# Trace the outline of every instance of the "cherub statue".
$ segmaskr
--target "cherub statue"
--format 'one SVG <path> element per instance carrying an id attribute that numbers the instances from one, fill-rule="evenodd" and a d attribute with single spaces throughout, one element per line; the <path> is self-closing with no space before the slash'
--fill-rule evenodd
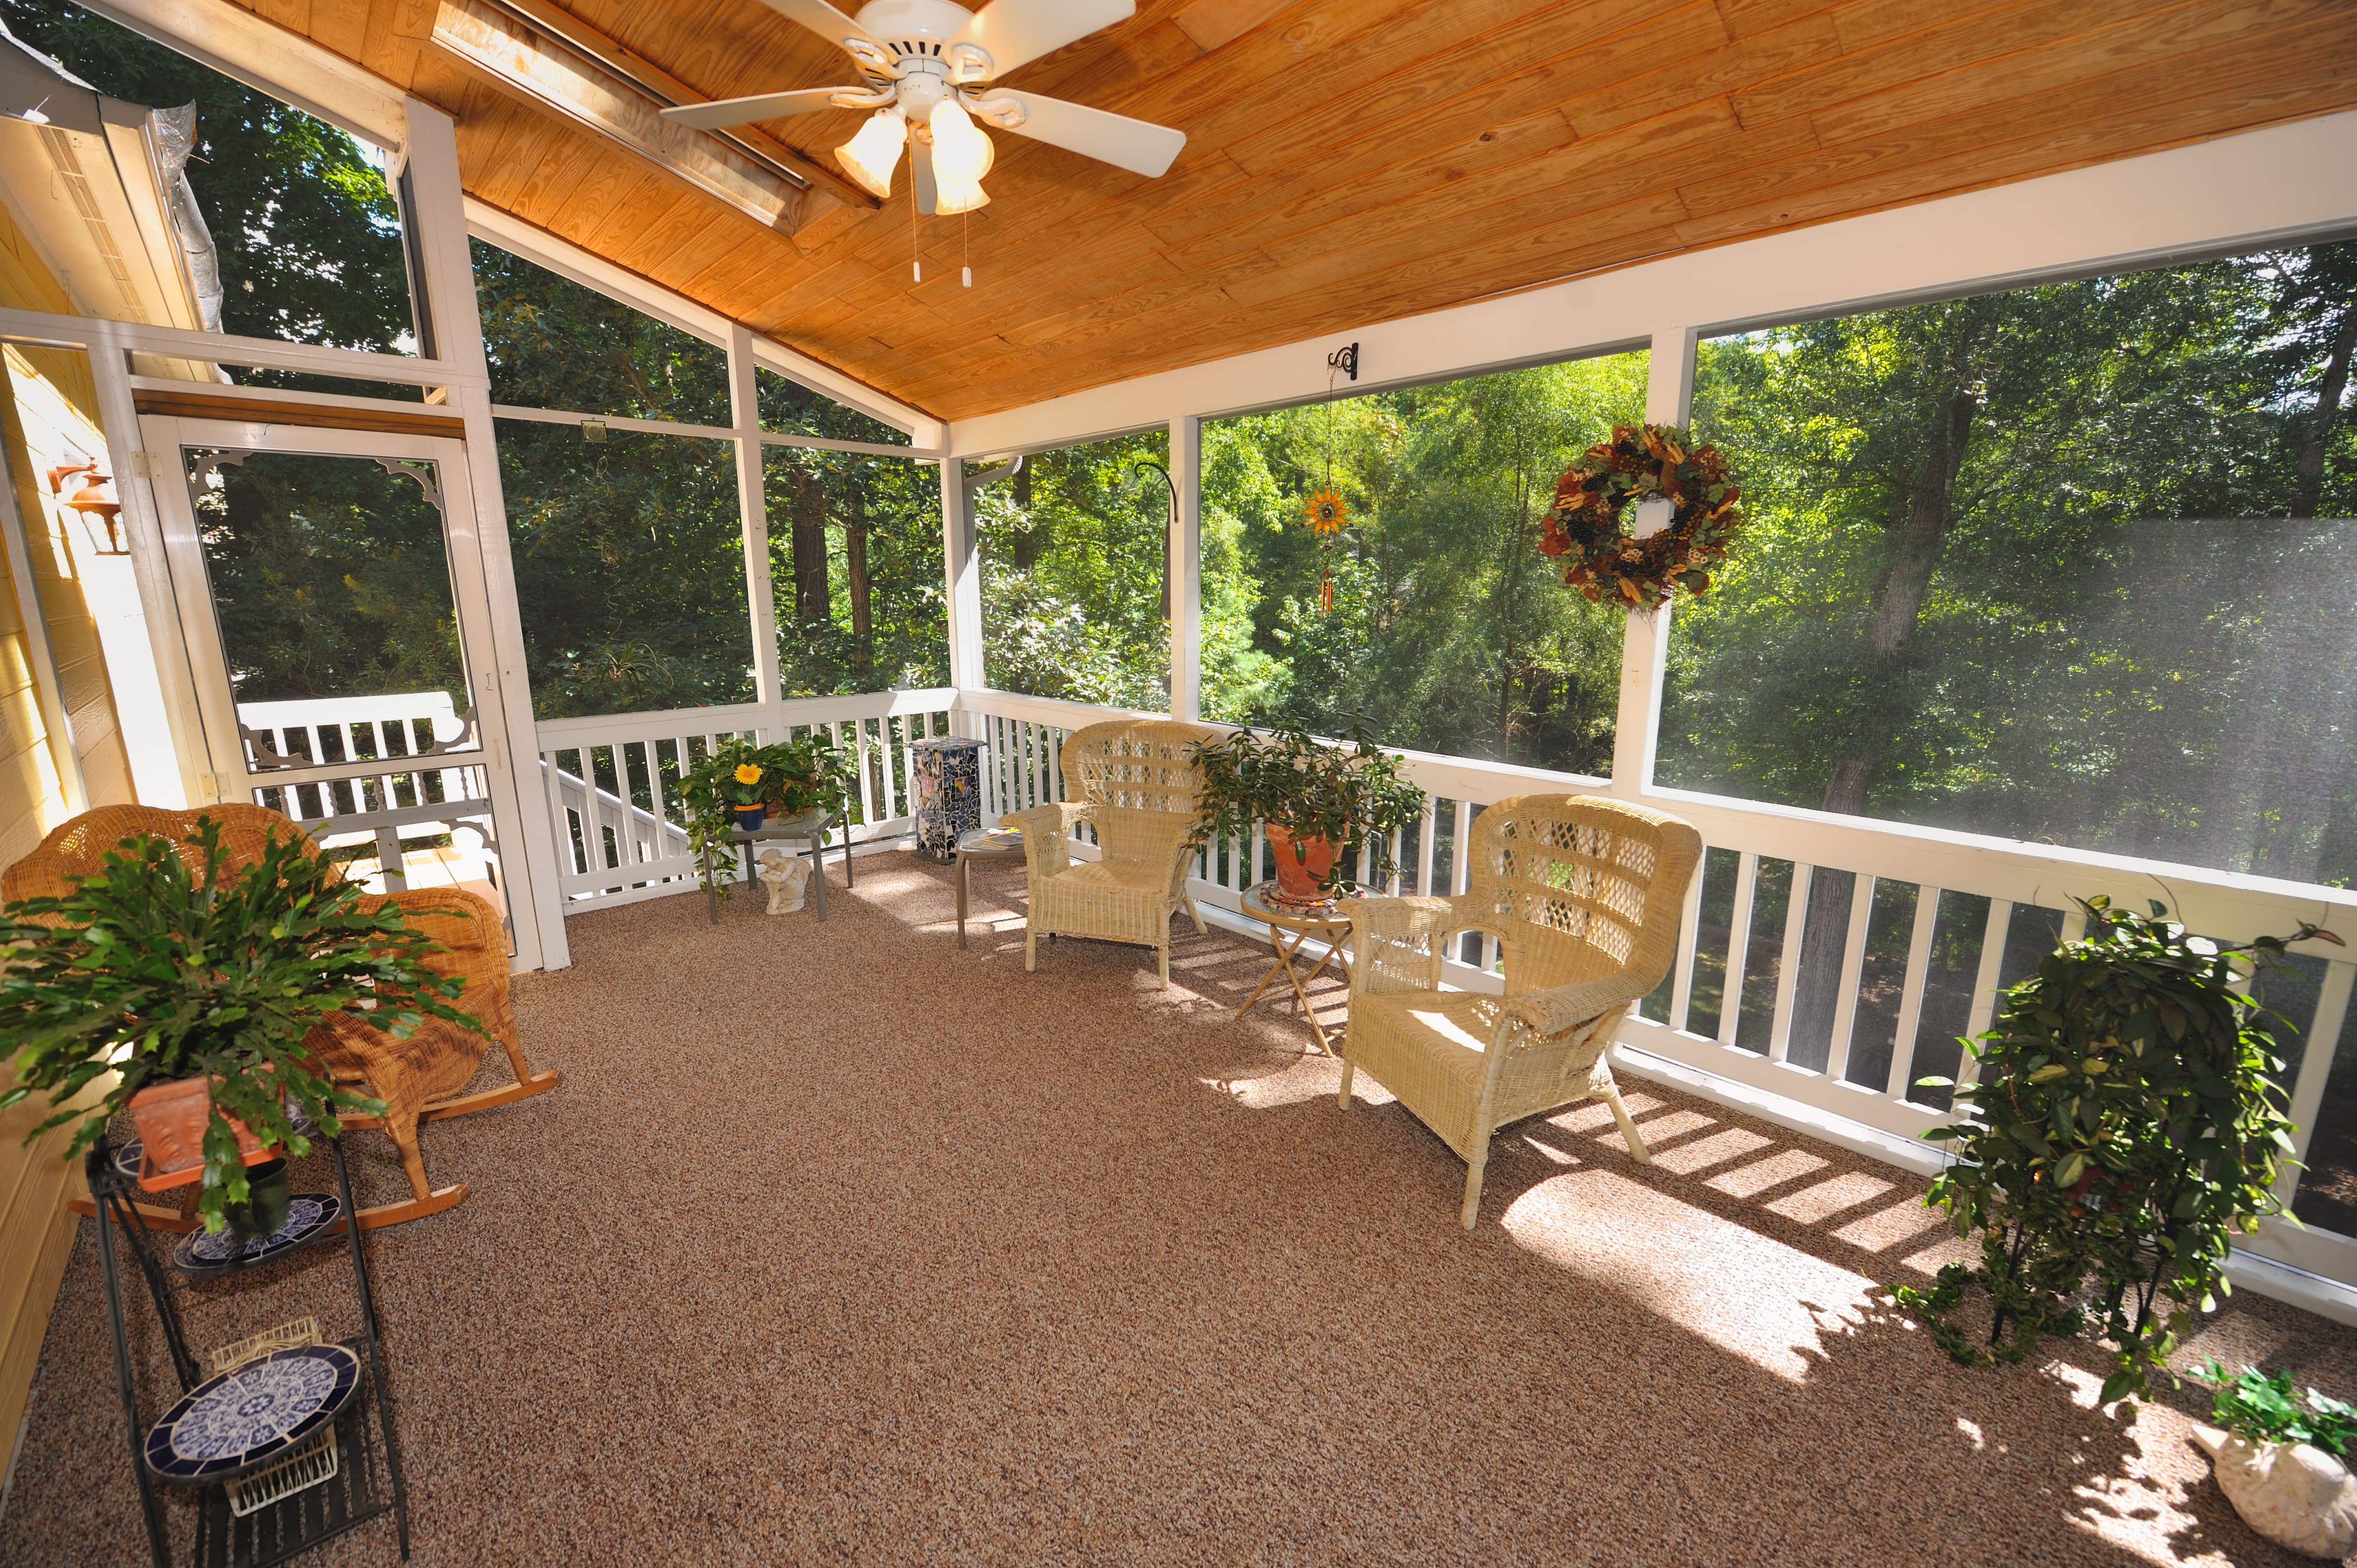
<path id="1" fill-rule="evenodd" d="M 778 847 L 762 850 L 759 856 L 759 878 L 768 890 L 767 913 L 776 915 L 798 911 L 804 906 L 810 872 L 809 864 L 802 857 Z"/>

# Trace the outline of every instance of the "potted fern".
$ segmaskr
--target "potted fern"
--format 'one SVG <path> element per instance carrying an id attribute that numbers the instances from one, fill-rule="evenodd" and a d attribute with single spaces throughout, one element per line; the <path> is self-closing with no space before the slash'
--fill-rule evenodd
<path id="1" fill-rule="evenodd" d="M 1285 728 L 1265 737 L 1247 727 L 1222 739 L 1200 742 L 1189 752 L 1203 779 L 1194 843 L 1265 832 L 1276 867 L 1275 900 L 1308 908 L 1388 879 L 1396 870 L 1391 837 L 1422 812 L 1426 794 L 1402 776 L 1402 757 L 1381 751 L 1359 734 L 1348 744 L 1328 746 L 1298 728 Z M 1362 842 L 1366 846 L 1359 879 L 1345 875 L 1342 851 Z"/>
<path id="2" fill-rule="evenodd" d="M 0 982 L 0 1038 L 13 1069 L 0 1109 L 45 1092 L 53 1112 L 27 1140 L 80 1118 L 65 1156 L 73 1159 L 127 1109 L 141 1130 L 151 1189 L 200 1182 L 198 1208 L 207 1230 L 266 1234 L 285 1214 L 283 1159 L 310 1152 L 307 1125 L 333 1137 L 342 1130 L 338 1112 L 381 1114 L 383 1104 L 332 1084 L 305 1042 L 315 1027 L 339 1013 L 402 1038 L 430 1015 L 480 1032 L 479 1023 L 453 1005 L 464 981 L 434 973 L 424 960 L 438 947 L 394 906 L 366 909 L 367 895 L 292 827 L 241 871 L 226 865 L 219 823 L 207 817 L 182 845 L 156 838 L 127 838 L 70 893 L 23 899 L 0 909 L 0 940 L 12 949 Z"/>

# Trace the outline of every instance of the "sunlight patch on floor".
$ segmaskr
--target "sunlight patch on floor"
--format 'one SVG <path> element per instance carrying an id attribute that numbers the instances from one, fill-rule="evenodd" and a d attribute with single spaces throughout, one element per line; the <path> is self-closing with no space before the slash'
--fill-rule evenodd
<path id="1" fill-rule="evenodd" d="M 1609 1286 L 1731 1354 L 1799 1385 L 1826 1356 L 1826 1333 L 1860 1317 L 1878 1286 L 1871 1281 L 1631 1180 L 1604 1170 L 1580 1169 L 1554 1177 L 1527 1191 L 1507 1212 L 1502 1223 L 1521 1247 L 1570 1273 Z"/>

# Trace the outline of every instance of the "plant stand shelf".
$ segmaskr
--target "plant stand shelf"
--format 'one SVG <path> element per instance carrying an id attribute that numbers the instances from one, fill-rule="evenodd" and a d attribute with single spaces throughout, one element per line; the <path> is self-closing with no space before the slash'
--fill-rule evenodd
<path id="1" fill-rule="evenodd" d="M 800 839 L 805 841 L 812 865 L 812 892 L 819 922 L 828 920 L 827 890 L 823 861 L 824 840 L 830 830 L 840 828 L 847 888 L 855 885 L 846 807 L 831 813 L 819 807 L 792 816 L 770 820 L 756 830 L 733 829 L 726 839 L 733 857 L 740 847 L 769 840 Z M 719 901 L 709 847 L 703 855 L 703 872 L 710 921 L 717 925 Z M 743 856 L 744 885 L 750 888 L 754 882 L 753 857 L 748 847 Z"/>
<path id="2" fill-rule="evenodd" d="M 188 1562 L 192 1568 L 268 1568 L 390 1511 L 395 1519 L 401 1557 L 410 1554 L 406 1496 L 368 1270 L 341 1140 L 314 1137 L 333 1163 L 336 1193 L 297 1195 L 314 1206 L 299 1232 L 223 1261 L 199 1257 L 184 1242 L 185 1262 L 162 1248 L 137 1196 L 136 1165 L 102 1138 L 84 1161 L 95 1218 L 101 1273 L 133 1466 L 155 1568 L 177 1568 L 167 1517 L 175 1511 L 193 1515 Z M 189 1349 L 177 1297 L 233 1275 L 270 1267 L 339 1236 L 347 1243 L 361 1321 L 360 1332 L 335 1342 L 358 1363 L 358 1383 L 324 1427 L 336 1459 L 332 1474 L 239 1515 L 232 1505 L 231 1484 L 266 1479 L 277 1464 L 313 1448 L 316 1434 L 243 1468 L 198 1481 L 174 1482 L 151 1470 L 145 1453 L 156 1413 L 144 1413 L 126 1326 L 121 1251 L 135 1263 L 155 1307 L 178 1387 L 166 1405 L 198 1389 L 210 1376 Z M 259 1364 L 231 1351 L 231 1367 Z M 171 1493 L 191 1499 L 193 1506 L 174 1509 Z"/>

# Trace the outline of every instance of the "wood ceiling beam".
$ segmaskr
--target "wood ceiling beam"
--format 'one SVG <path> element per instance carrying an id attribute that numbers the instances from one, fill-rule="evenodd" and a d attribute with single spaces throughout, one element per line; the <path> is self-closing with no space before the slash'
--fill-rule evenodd
<path id="1" fill-rule="evenodd" d="M 502 5 L 673 105 L 692 105 L 713 101 L 653 61 L 625 48 L 618 40 L 546 0 L 497 0 Z M 822 161 L 748 124 L 716 133 L 724 140 L 735 141 L 822 187 L 858 209 L 872 210 L 881 206 L 877 198 L 847 180 Z"/>
<path id="2" fill-rule="evenodd" d="M 802 216 L 807 190 L 731 145 L 661 119 L 657 102 L 620 75 L 480 0 L 439 0 L 433 28 L 432 43 L 513 94 L 567 117 L 774 230 L 791 235 Z"/>

